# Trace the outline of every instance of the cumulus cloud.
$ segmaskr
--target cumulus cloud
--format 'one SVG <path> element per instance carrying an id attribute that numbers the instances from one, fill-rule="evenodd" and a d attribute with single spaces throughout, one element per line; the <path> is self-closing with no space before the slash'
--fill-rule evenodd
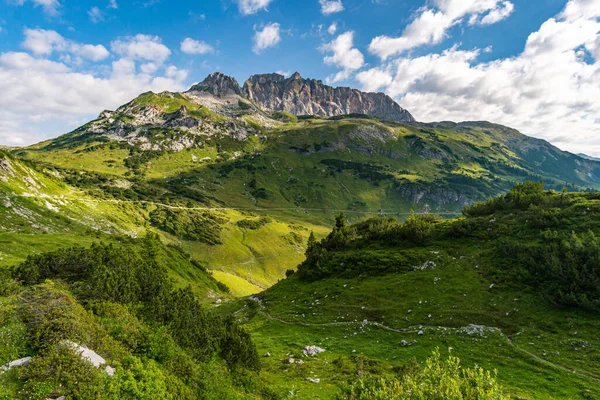
<path id="1" fill-rule="evenodd" d="M 406 51 L 423 45 L 440 43 L 446 37 L 448 29 L 460 23 L 469 15 L 469 24 L 490 24 L 495 23 L 509 16 L 514 11 L 514 6 L 510 1 L 500 0 L 433 0 L 432 8 L 424 7 L 419 10 L 415 18 L 405 29 L 400 37 L 379 36 L 373 39 L 369 46 L 369 51 L 384 60 L 391 56 L 401 54 Z"/>
<path id="2" fill-rule="evenodd" d="M 239 10 L 243 15 L 247 15 L 254 14 L 262 10 L 266 10 L 269 5 L 273 0 L 235 0 L 238 5 Z"/>
<path id="3" fill-rule="evenodd" d="M 118 9 L 118 5 L 116 0 L 110 0 L 109 3 L 108 8 L 113 9 Z"/>
<path id="4" fill-rule="evenodd" d="M 181 51 L 187 54 L 192 54 L 197 55 L 210 53 L 214 52 L 214 48 L 203 41 L 198 41 L 191 38 L 186 38 L 181 43 L 180 47 Z"/>
<path id="5" fill-rule="evenodd" d="M 61 5 L 58 0 L 9 0 L 9 3 L 20 6 L 24 5 L 26 3 L 30 3 L 37 7 L 41 7 L 46 14 L 50 16 L 57 16 L 59 13 L 59 9 Z"/>
<path id="6" fill-rule="evenodd" d="M 366 90 L 382 90 L 395 97 L 421 121 L 456 120 L 487 120 L 504 124 L 519 129 L 524 133 L 547 139 L 562 148 L 575 152 L 585 152 L 600 156 L 600 84 L 600 50 L 600 3 L 592 0 L 570 0 L 561 13 L 545 22 L 528 37 L 523 52 L 514 57 L 486 62 L 478 61 L 481 49 L 462 50 L 457 45 L 442 52 L 413 58 L 400 57 L 358 74 L 357 78 Z"/>
<path id="7" fill-rule="evenodd" d="M 171 52 L 167 46 L 163 45 L 161 39 L 157 36 L 139 34 L 132 37 L 121 38 L 111 42 L 111 48 L 113 52 L 125 58 L 133 60 L 143 60 L 150 61 L 161 64 L 170 56 Z"/>
<path id="8" fill-rule="evenodd" d="M 253 50 L 256 54 L 259 54 L 266 49 L 277 45 L 281 41 L 280 30 L 280 25 L 277 23 L 269 23 L 261 30 L 255 29 L 254 41 Z"/>
<path id="9" fill-rule="evenodd" d="M 354 48 L 353 40 L 354 32 L 350 31 L 340 35 L 331 42 L 323 45 L 319 48 L 321 52 L 328 53 L 330 54 L 324 57 L 324 62 L 328 65 L 335 66 L 341 68 L 342 70 L 336 74 L 327 78 L 327 83 L 334 83 L 349 78 L 353 72 L 363 67 L 364 65 L 364 56 L 358 49 Z"/>
<path id="10" fill-rule="evenodd" d="M 64 38 L 54 31 L 25 29 L 23 46 L 33 54 L 22 52 L 0 52 L 0 101 L 0 144 L 25 145 L 64 133 L 94 118 L 104 109 L 114 109 L 145 91 L 180 91 L 185 89 L 188 71 L 172 65 L 163 66 L 168 56 L 162 47 L 149 47 L 162 54 L 150 57 L 139 43 L 160 43 L 160 38 L 139 35 L 132 38 L 119 39 L 112 43 L 122 58 L 100 67 L 95 66 L 86 70 L 82 64 L 67 62 L 69 58 L 84 57 L 88 59 L 106 58 L 108 51 L 104 47 L 77 43 Z M 60 62 L 54 59 L 55 52 L 59 54 Z"/>
<path id="11" fill-rule="evenodd" d="M 25 39 L 21 46 L 39 56 L 46 56 L 50 55 L 54 52 L 73 55 L 73 56 L 93 61 L 100 61 L 106 59 L 109 55 L 108 50 L 102 45 L 81 44 L 64 38 L 60 34 L 53 30 L 33 29 L 26 28 L 24 31 Z"/>
<path id="12" fill-rule="evenodd" d="M 185 89 L 184 81 L 187 77 L 187 71 L 171 66 L 167 67 L 162 74 L 153 74 L 157 70 L 142 69 L 138 74 L 135 62 L 130 59 L 121 59 L 113 62 L 108 76 L 103 76 L 91 71 L 85 72 L 76 71 L 66 64 L 32 56 L 21 52 L 0 53 L 0 90 L 4 95 L 0 97 L 0 144 L 25 145 L 64 133 L 94 118 L 104 109 L 113 109 L 137 96 L 142 92 L 151 90 L 157 92 L 166 90 L 177 91 Z"/>
<path id="13" fill-rule="evenodd" d="M 104 12 L 99 8 L 100 7 L 94 6 L 87 13 L 92 23 L 96 23 L 104 21 Z"/>
<path id="14" fill-rule="evenodd" d="M 321 6 L 321 13 L 324 15 L 329 15 L 331 14 L 340 12 L 344 10 L 344 8 L 343 4 L 341 0 L 319 0 L 319 2 Z"/>

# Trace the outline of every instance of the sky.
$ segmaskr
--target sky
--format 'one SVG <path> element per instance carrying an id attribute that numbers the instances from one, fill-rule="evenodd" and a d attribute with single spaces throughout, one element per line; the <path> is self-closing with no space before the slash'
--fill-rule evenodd
<path id="1" fill-rule="evenodd" d="M 199 0 L 191 1 L 157 0 L 0 0 L 0 145 L 21 146 L 35 143 L 70 131 L 96 117 L 103 109 L 114 109 L 146 91 L 183 91 L 216 70 L 235 77 L 241 84 L 252 74 L 278 72 L 287 75 L 297 71 L 304 77 L 320 79 L 329 84 L 387 93 L 422 122 L 486 120 L 510 126 L 528 135 L 545 139 L 564 150 L 600 157 L 600 0 Z"/>

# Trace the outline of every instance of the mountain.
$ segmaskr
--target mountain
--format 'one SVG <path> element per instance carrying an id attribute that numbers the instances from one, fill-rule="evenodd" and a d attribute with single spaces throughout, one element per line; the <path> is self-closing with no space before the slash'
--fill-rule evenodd
<path id="1" fill-rule="evenodd" d="M 253 75 L 244 83 L 243 92 L 245 96 L 265 111 L 272 113 L 284 111 L 297 116 L 310 115 L 330 117 L 351 114 L 364 114 L 387 120 L 399 122 L 416 122 L 411 114 L 400 106 L 388 96 L 382 93 L 365 93 L 358 90 L 345 87 L 334 88 L 323 84 L 321 80 L 303 79 L 297 71 L 287 79 L 279 74 L 269 74 Z"/>
<path id="2" fill-rule="evenodd" d="M 227 399 L 333 398 L 342 399 L 462 397 L 441 390 L 477 393 L 472 399 L 592 399 L 599 391 L 598 337 L 600 233 L 600 164 L 566 152 L 507 127 L 483 121 L 426 123 L 394 121 L 371 115 L 296 115 L 322 106 L 307 82 L 296 76 L 272 86 L 277 95 L 267 96 L 262 83 L 254 101 L 235 79 L 216 73 L 182 93 L 145 93 L 69 133 L 34 146 L 0 151 L 0 337 L 0 398 L 204 398 Z M 106 362 L 100 370 L 71 350 L 85 349 Z M 272 110 L 263 104 L 277 98 L 290 99 L 291 109 Z"/>
<path id="3" fill-rule="evenodd" d="M 248 98 L 236 80 L 216 72 L 183 93 L 145 93 L 114 111 L 105 111 L 95 120 L 61 137 L 26 148 L 13 150 L 13 154 L 29 161 L 39 174 L 56 174 L 49 179 L 111 206 L 119 205 L 117 224 L 122 231 L 130 231 L 134 221 L 182 246 L 196 258 L 210 265 L 211 270 L 237 294 L 255 293 L 274 284 L 301 261 L 309 230 L 324 235 L 336 212 L 344 209 L 354 221 L 377 214 L 392 215 L 404 220 L 411 210 L 433 212 L 450 217 L 459 214 L 463 206 L 506 192 L 515 184 L 528 179 L 544 180 L 547 188 L 585 191 L 600 188 L 600 164 L 562 151 L 542 140 L 530 138 L 513 129 L 487 122 L 442 122 L 429 124 L 396 122 L 362 114 L 343 115 L 331 117 L 297 116 L 285 111 L 270 113 Z M 283 81 L 304 85 L 298 76 Z"/>
<path id="4" fill-rule="evenodd" d="M 596 157 L 589 156 L 585 154 L 581 153 L 578 153 L 577 155 L 582 158 L 595 161 L 600 161 L 600 158 Z"/>

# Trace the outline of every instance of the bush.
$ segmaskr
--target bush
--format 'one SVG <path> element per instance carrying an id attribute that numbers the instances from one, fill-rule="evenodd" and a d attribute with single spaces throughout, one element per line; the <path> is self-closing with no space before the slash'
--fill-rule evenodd
<path id="1" fill-rule="evenodd" d="M 159 208 L 150 213 L 150 220 L 151 224 L 164 231 L 186 240 L 191 240 L 214 245 L 222 243 L 220 239 L 220 234 L 222 230 L 222 225 L 226 223 L 227 219 L 214 213 L 207 211 L 182 210 Z"/>
<path id="2" fill-rule="evenodd" d="M 568 306 L 582 307 L 600 311 L 600 239 L 591 231 L 579 235 L 573 232 L 569 234 L 562 234 L 550 230 L 543 232 L 540 242 L 533 245 L 526 245 L 509 241 L 503 241 L 498 244 L 499 259 L 505 260 L 503 269 L 495 272 L 502 278 L 514 281 L 516 277 L 520 283 L 533 287 L 545 294 L 550 300 L 556 303 Z"/>
<path id="3" fill-rule="evenodd" d="M 257 230 L 266 225 L 272 222 L 273 220 L 272 218 L 267 216 L 262 216 L 264 217 L 260 217 L 258 220 L 252 219 L 247 219 L 241 220 L 236 223 L 237 226 L 243 229 Z"/>
<path id="4" fill-rule="evenodd" d="M 425 214 L 417 215 L 412 211 L 408 219 L 402 226 L 397 229 L 400 238 L 404 239 L 408 239 L 418 244 L 423 244 L 432 237 L 434 230 L 435 224 L 440 218 L 431 214 Z"/>
<path id="5" fill-rule="evenodd" d="M 480 400 L 508 400 L 511 396 L 505 395 L 503 388 L 496 382 L 496 373 L 491 373 L 480 368 L 470 369 L 461 367 L 459 358 L 451 356 L 446 360 L 442 360 L 439 351 L 435 350 L 432 356 L 426 360 L 425 364 L 422 368 L 411 369 L 400 379 L 387 380 L 383 378 L 369 378 L 361 379 L 344 387 L 337 398 L 345 400 L 445 400 L 449 399 Z"/>

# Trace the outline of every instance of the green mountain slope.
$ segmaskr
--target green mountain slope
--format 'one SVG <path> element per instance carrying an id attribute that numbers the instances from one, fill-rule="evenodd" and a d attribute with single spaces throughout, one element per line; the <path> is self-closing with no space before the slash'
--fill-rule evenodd
<path id="1" fill-rule="evenodd" d="M 497 378 L 514 398 L 541 399 L 593 399 L 600 390 L 599 348 L 597 339 L 600 305 L 600 251 L 599 196 L 594 194 L 544 192 L 540 185 L 529 183 L 515 188 L 506 196 L 467 208 L 463 218 L 447 221 L 430 216 L 411 216 L 404 225 L 387 218 L 372 219 L 353 225 L 340 218 L 331 234 L 323 240 L 310 242 L 306 260 L 292 276 L 252 299 L 231 308 L 243 313 L 246 326 L 252 333 L 260 353 L 270 352 L 263 364 L 267 379 L 283 390 L 293 385 L 299 398 L 332 397 L 347 380 L 378 378 L 398 379 L 409 371 L 412 357 L 422 362 L 437 347 L 444 356 L 449 353 L 461 358 L 464 366 L 497 369 Z M 303 356 L 302 349 L 308 345 L 317 345 L 327 350 L 315 357 Z M 319 385 L 308 382 L 307 377 L 320 379 Z M 287 362 L 290 357 L 302 360 L 301 364 Z"/>
<path id="2" fill-rule="evenodd" d="M 378 214 L 396 215 L 403 221 L 411 210 L 432 212 L 449 217 L 458 215 L 463 206 L 504 193 L 517 183 L 528 179 L 543 180 L 548 188 L 584 191 L 600 187 L 600 163 L 563 152 L 544 141 L 527 137 L 512 129 L 485 122 L 410 124 L 386 121 L 363 115 L 338 116 L 325 119 L 307 116 L 296 117 L 288 113 L 267 114 L 244 96 L 222 75 L 220 81 L 197 85 L 185 93 L 145 93 L 114 111 L 105 111 L 95 120 L 59 138 L 12 152 L 15 156 L 28 160 L 34 169 L 78 196 L 82 193 L 111 222 L 111 230 L 143 232 L 148 229 L 158 231 L 168 240 L 178 243 L 199 260 L 209 263 L 209 267 L 239 295 L 256 293 L 281 279 L 287 269 L 294 268 L 301 260 L 309 229 L 322 236 L 338 211 L 344 211 L 355 221 Z M 251 229 L 238 223 L 245 219 L 257 220 L 268 216 L 270 222 Z M 171 219 L 177 227 L 164 224 Z"/>

